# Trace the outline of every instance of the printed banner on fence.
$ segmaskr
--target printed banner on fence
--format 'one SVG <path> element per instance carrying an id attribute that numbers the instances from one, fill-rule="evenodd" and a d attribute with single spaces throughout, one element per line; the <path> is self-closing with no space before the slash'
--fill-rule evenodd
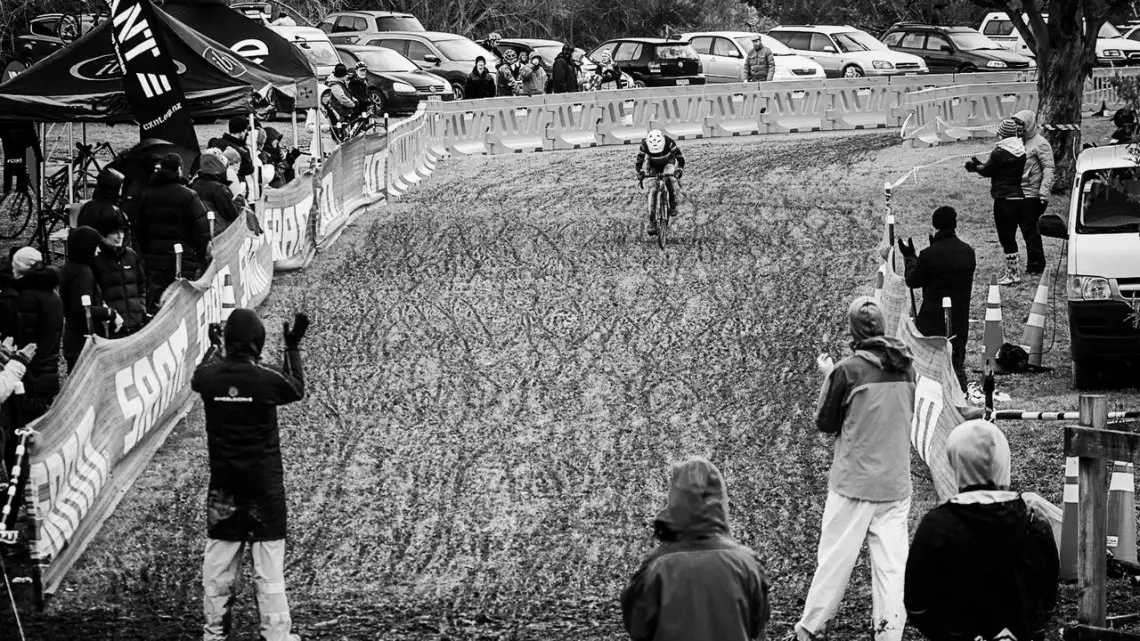
<path id="1" fill-rule="evenodd" d="M 264 228 L 268 234 L 273 253 L 274 269 L 278 271 L 299 269 L 308 265 L 315 256 L 316 241 L 310 232 L 310 217 L 313 211 L 315 202 L 314 177 L 309 173 L 298 178 L 279 189 L 265 189 L 257 205 L 257 210 Z"/>
<path id="2" fill-rule="evenodd" d="M 207 324 L 221 320 L 235 307 L 255 307 L 268 295 L 273 269 L 272 248 L 265 233 L 256 237 L 245 225 L 233 225 L 215 240 L 214 260 L 203 277 L 195 282 L 179 281 L 154 319 L 140 333 L 118 340 L 95 339 L 87 344 L 75 368 L 48 413 L 30 426 L 38 431 L 31 448 L 29 480 L 25 491 L 32 524 L 31 553 L 40 567 L 42 596 L 54 591 L 180 419 L 188 412 L 194 401 L 189 386 L 190 377 L 208 346 Z"/>
<path id="3" fill-rule="evenodd" d="M 336 148 L 323 162 L 320 170 L 316 241 L 318 248 L 323 248 L 335 241 L 346 226 L 369 207 L 383 201 L 385 196 L 380 182 L 387 163 L 387 135 L 383 133 L 373 133 L 351 139 Z"/>

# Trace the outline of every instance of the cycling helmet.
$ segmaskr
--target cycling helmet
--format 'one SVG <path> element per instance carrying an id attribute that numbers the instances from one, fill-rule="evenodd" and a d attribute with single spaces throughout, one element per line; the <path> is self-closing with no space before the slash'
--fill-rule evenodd
<path id="1" fill-rule="evenodd" d="M 1113 124 L 1117 127 L 1123 127 L 1126 125 L 1134 124 L 1136 121 L 1136 111 L 1126 108 L 1122 108 L 1115 113 L 1113 117 Z"/>
<path id="2" fill-rule="evenodd" d="M 362 61 L 358 61 L 355 66 L 355 69 L 358 70 L 363 69 L 367 69 L 367 65 L 363 62 Z"/>
<path id="3" fill-rule="evenodd" d="M 645 140 L 648 148 L 649 152 L 654 154 L 661 153 L 665 147 L 665 137 L 662 131 L 656 129 L 649 132 Z"/>
<path id="4" fill-rule="evenodd" d="M 497 32 L 492 32 L 487 39 L 493 43 L 501 40 L 502 39 L 501 35 Z"/>

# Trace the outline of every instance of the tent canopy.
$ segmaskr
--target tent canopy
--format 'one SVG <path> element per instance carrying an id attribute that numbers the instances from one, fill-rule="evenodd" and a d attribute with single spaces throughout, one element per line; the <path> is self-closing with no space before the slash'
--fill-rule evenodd
<path id="1" fill-rule="evenodd" d="M 112 21 L 106 20 L 76 41 L 35 64 L 23 73 L 0 85 L 0 119 L 7 121 L 61 122 L 134 122 L 134 114 L 123 91 L 122 73 L 112 42 Z M 157 25 L 150 25 L 164 37 L 170 54 L 177 67 L 189 111 L 196 117 L 212 117 L 249 113 L 253 91 L 266 96 L 274 89 L 292 97 L 296 92 L 295 79 L 271 71 L 230 51 L 227 47 L 195 31 L 156 6 Z"/>

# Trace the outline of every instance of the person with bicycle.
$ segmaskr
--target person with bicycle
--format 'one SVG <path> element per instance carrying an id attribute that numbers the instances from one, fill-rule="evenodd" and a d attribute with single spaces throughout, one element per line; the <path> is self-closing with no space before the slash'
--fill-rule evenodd
<path id="1" fill-rule="evenodd" d="M 347 68 L 343 63 L 339 63 L 335 66 L 333 74 L 326 80 L 327 90 L 321 95 L 321 101 L 330 119 L 331 130 L 335 141 L 340 142 L 345 139 L 345 131 L 353 116 L 358 106 L 357 101 L 353 98 L 348 85 L 348 73 Z"/>
<path id="2" fill-rule="evenodd" d="M 352 75 L 347 82 L 349 93 L 356 103 L 355 109 L 353 113 L 353 120 L 358 119 L 366 115 L 371 104 L 367 79 L 368 71 L 367 67 L 364 62 L 357 62 Z"/>
<path id="3" fill-rule="evenodd" d="M 636 160 L 636 169 L 641 186 L 646 178 L 664 175 L 669 197 L 669 214 L 671 218 L 676 216 L 676 209 L 680 194 L 679 181 L 683 174 L 685 159 L 681 150 L 675 141 L 658 129 L 650 131 L 640 146 Z M 656 220 L 650 211 L 648 235 L 656 235 L 657 231 Z"/>

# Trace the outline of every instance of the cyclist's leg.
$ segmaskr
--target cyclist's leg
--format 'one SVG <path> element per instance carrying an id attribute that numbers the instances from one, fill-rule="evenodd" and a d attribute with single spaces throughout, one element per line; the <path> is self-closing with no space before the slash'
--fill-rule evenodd
<path id="1" fill-rule="evenodd" d="M 666 176 L 666 182 L 669 194 L 669 214 L 671 217 L 676 215 L 676 210 L 680 192 L 679 184 L 674 176 L 676 168 L 675 162 L 669 162 L 665 167 L 662 173 Z"/>
<path id="2" fill-rule="evenodd" d="M 656 222 L 655 217 L 655 198 L 661 197 L 657 192 L 657 184 L 654 179 L 662 173 L 651 166 L 646 167 L 646 177 L 649 182 L 650 188 L 647 195 L 647 210 L 651 229 L 655 229 Z"/>

